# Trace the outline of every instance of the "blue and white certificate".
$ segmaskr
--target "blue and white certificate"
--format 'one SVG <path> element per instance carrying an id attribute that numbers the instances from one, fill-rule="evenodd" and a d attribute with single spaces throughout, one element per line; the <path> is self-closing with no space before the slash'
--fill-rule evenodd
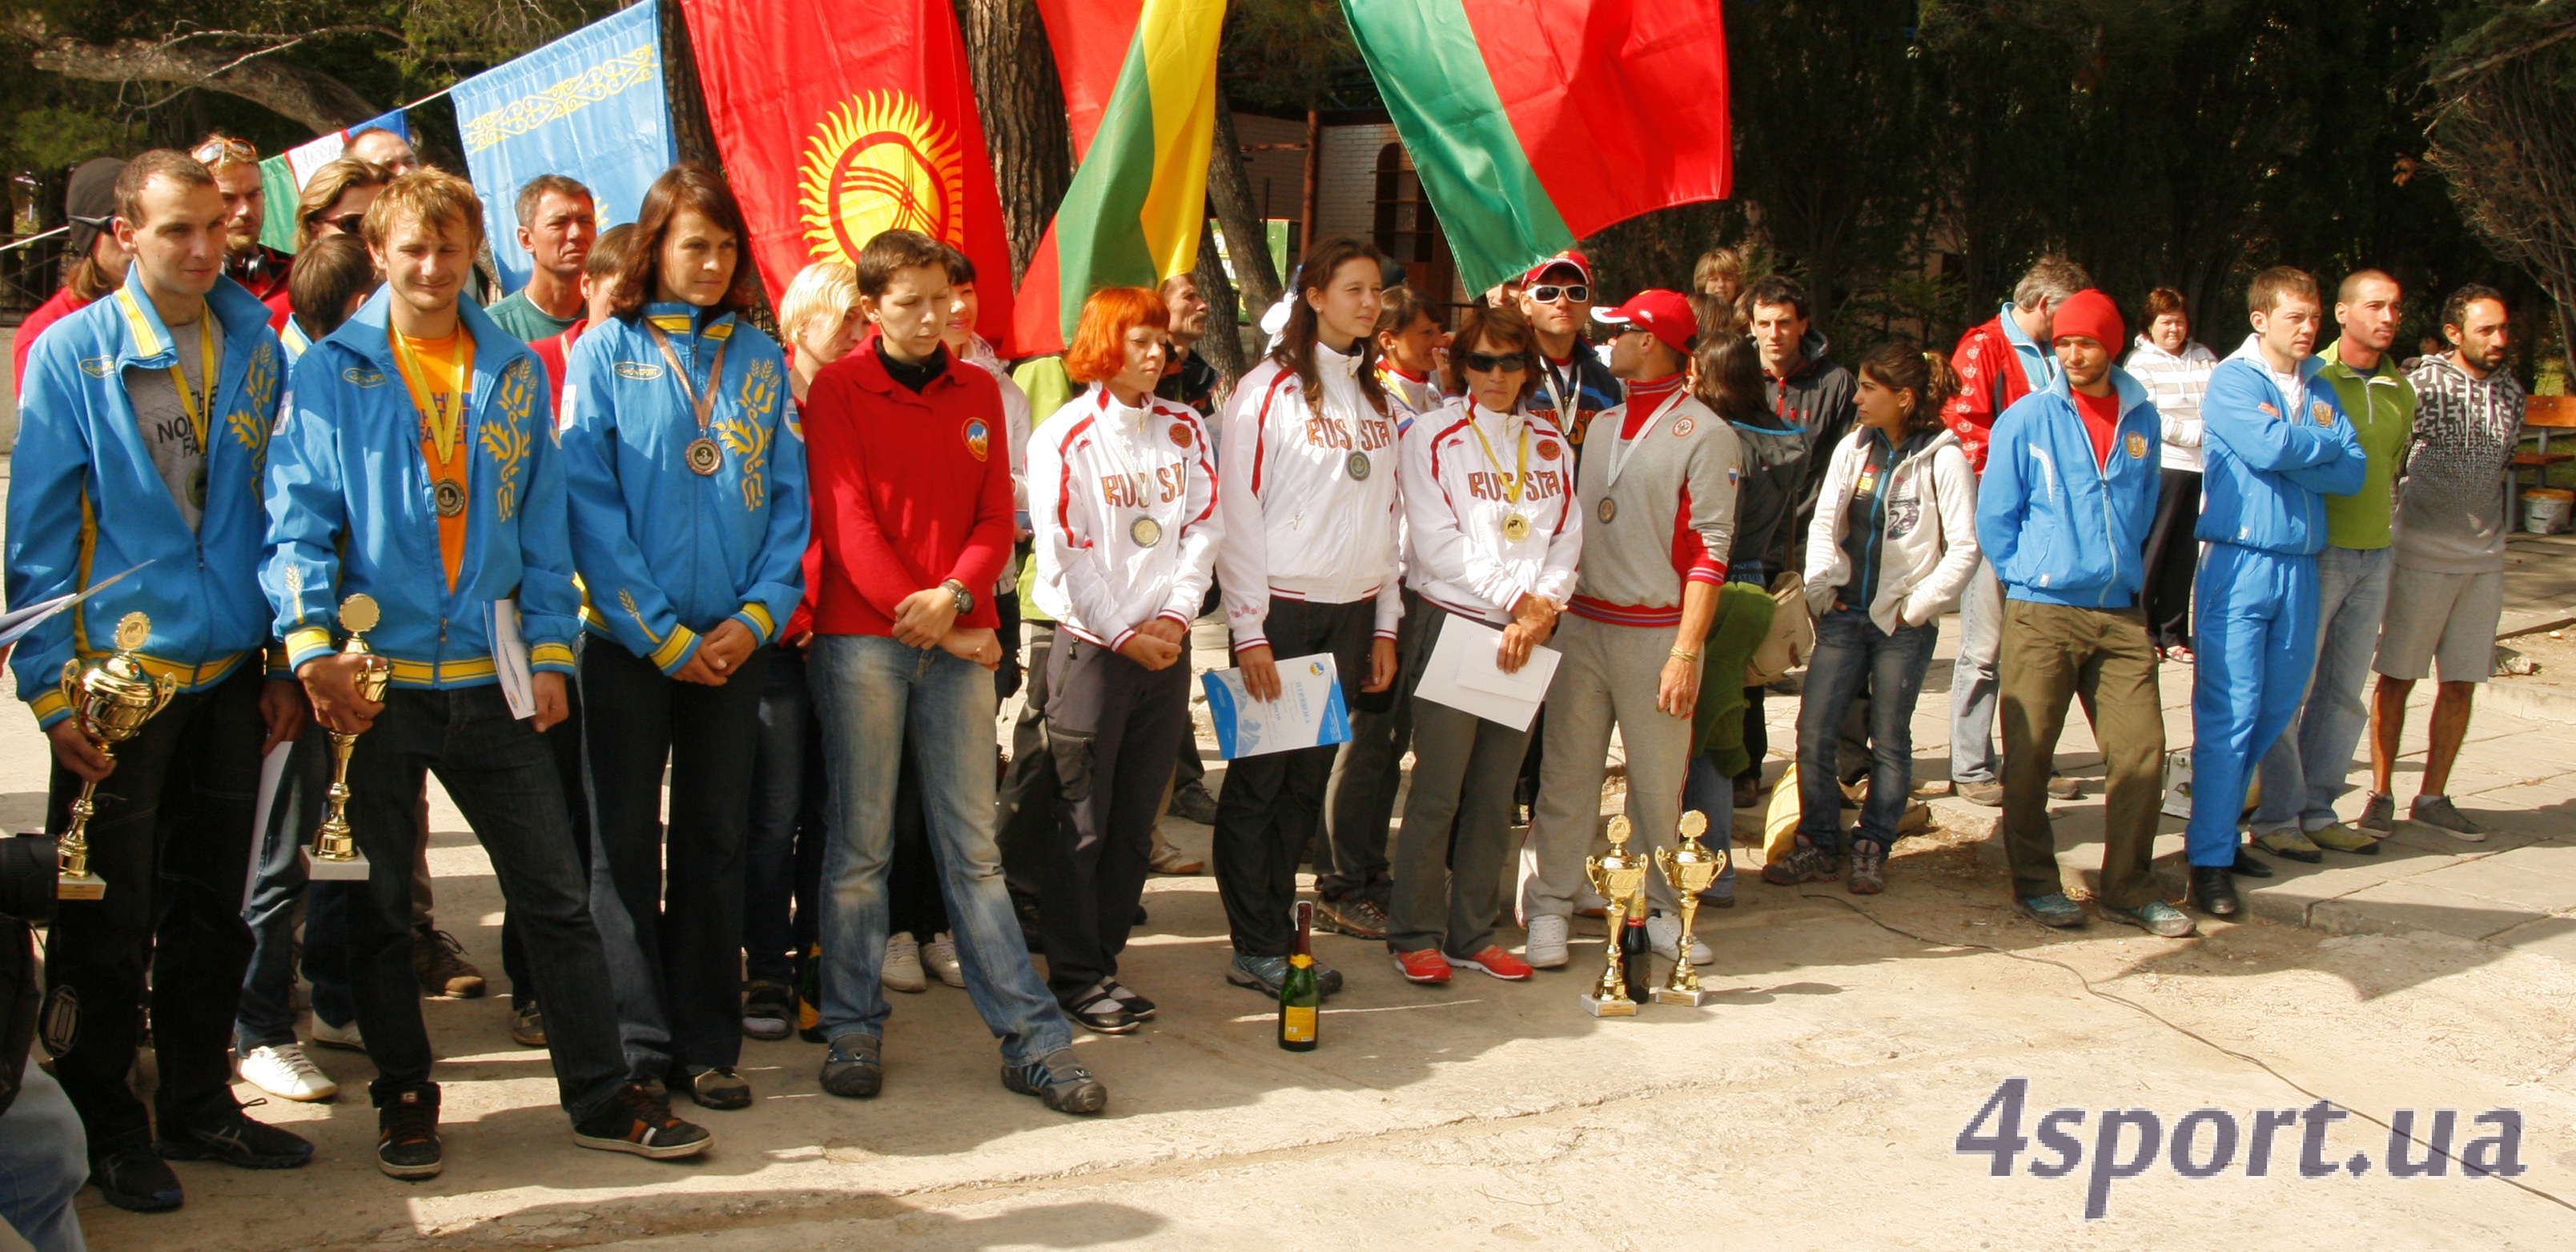
<path id="1" fill-rule="evenodd" d="M 1281 687 L 1280 698 L 1265 703 L 1248 697 L 1240 668 L 1207 672 L 1202 678 L 1219 741 L 1221 757 L 1230 759 L 1345 742 L 1351 737 L 1349 718 L 1333 656 L 1328 653 L 1277 660 L 1276 665 Z"/>

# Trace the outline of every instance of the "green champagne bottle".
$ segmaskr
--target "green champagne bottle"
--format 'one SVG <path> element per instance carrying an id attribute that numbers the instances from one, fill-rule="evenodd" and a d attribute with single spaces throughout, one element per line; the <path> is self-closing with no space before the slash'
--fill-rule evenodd
<path id="1" fill-rule="evenodd" d="M 1300 901 L 1295 905 L 1296 927 L 1296 949 L 1282 983 L 1277 1044 L 1283 1049 L 1294 1051 L 1312 1051 L 1317 1047 L 1320 997 L 1319 984 L 1311 951 L 1312 901 Z"/>

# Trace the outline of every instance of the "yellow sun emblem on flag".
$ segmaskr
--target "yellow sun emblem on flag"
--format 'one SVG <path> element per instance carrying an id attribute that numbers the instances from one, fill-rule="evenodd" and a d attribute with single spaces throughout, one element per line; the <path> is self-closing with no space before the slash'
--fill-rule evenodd
<path id="1" fill-rule="evenodd" d="M 809 252 L 814 259 L 853 263 L 864 245 L 879 232 L 907 228 L 957 246 L 964 242 L 963 164 L 954 132 L 913 98 L 901 91 L 870 91 L 831 108 L 810 135 L 800 170 L 800 203 Z"/>

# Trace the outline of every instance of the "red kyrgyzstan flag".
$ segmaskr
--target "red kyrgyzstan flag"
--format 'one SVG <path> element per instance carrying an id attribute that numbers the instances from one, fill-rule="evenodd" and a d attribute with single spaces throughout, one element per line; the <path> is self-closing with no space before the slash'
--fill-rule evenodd
<path id="1" fill-rule="evenodd" d="M 1008 242 L 963 42 L 950 0 L 681 0 L 717 145 L 748 221 L 753 255 L 774 301 L 809 262 L 854 261 L 868 240 L 885 229 L 908 228 L 958 247 L 976 265 L 980 306 L 977 330 L 1007 358 L 1012 307 Z"/>

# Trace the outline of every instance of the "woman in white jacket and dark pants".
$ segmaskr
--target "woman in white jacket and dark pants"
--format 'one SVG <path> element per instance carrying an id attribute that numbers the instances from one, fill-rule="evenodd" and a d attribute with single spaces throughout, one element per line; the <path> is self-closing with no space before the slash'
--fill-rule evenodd
<path id="1" fill-rule="evenodd" d="M 1853 833 L 1847 887 L 1857 895 L 1883 891 L 1885 860 L 1911 793 L 1911 717 L 1938 635 L 1937 617 L 1954 603 L 1980 560 L 1975 529 L 1976 477 L 1957 439 L 1940 421 L 1941 406 L 1958 390 L 1958 379 L 1944 359 L 1901 342 L 1882 347 L 1863 360 L 1858 371 L 1856 427 L 1835 449 L 1819 492 L 1806 549 L 1805 588 L 1818 619 L 1817 640 L 1804 685 L 1798 728 L 1801 822 L 1791 854 L 1763 869 L 1766 882 L 1789 885 L 1835 877 L 1842 854 L 1836 762 L 1839 730 L 1851 703 L 1866 683 L 1873 759 L 1868 795 Z"/>

